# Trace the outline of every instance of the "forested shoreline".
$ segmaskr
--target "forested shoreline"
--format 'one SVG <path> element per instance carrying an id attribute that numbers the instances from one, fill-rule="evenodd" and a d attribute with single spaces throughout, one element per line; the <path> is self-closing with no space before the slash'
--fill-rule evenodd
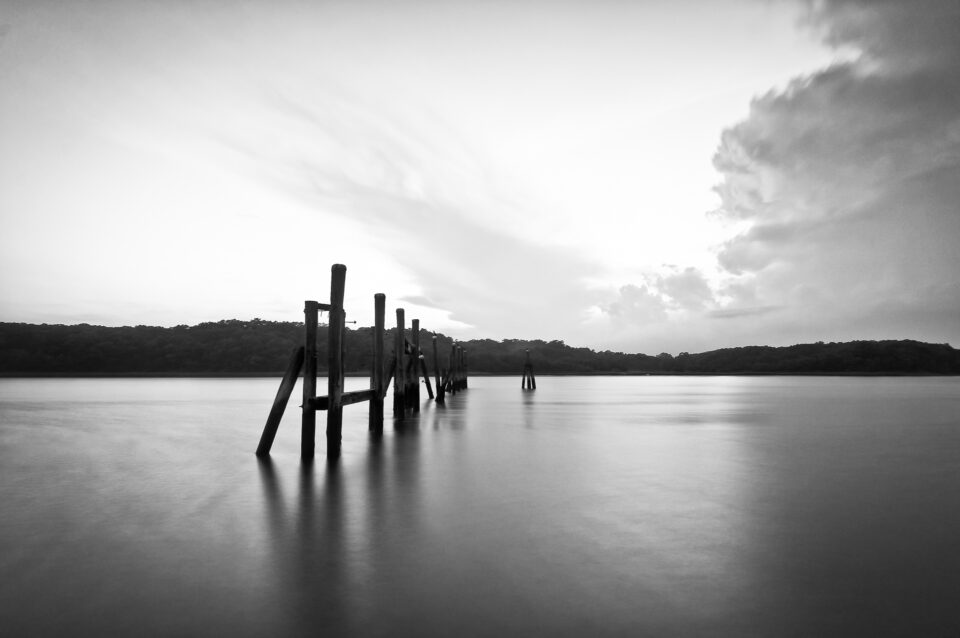
<path id="1" fill-rule="evenodd" d="M 230 376 L 279 375 L 286 367 L 291 351 L 302 342 L 303 323 L 254 320 L 211 321 L 193 326 L 158 327 L 152 326 L 118 327 L 8 323 L 0 323 L 0 376 Z M 948 345 L 899 340 L 801 344 L 784 347 L 756 346 L 720 349 L 707 352 L 649 355 L 576 348 L 559 341 L 506 339 L 501 341 L 486 339 L 459 342 L 467 349 L 470 373 L 521 374 L 526 350 L 530 352 L 537 374 L 960 374 L 960 351 Z M 368 371 L 372 357 L 372 328 L 345 329 L 345 366 L 348 374 Z M 318 337 L 320 370 L 324 369 L 326 358 L 326 326 L 320 326 Z M 436 335 L 441 362 L 446 358 L 452 340 L 445 335 Z M 431 333 L 423 332 L 421 345 L 428 362 L 432 361 Z M 392 344 L 392 331 L 387 331 L 387 345 Z"/>

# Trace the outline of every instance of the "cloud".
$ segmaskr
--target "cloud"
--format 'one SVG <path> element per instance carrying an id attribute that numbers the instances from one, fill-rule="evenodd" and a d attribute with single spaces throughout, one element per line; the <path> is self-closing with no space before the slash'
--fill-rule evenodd
<path id="1" fill-rule="evenodd" d="M 940 341 L 960 339 L 960 296 L 945 301 L 943 294 L 957 286 L 960 269 L 960 217 L 957 206 L 960 196 L 960 50 L 955 34 L 960 32 L 960 6 L 955 2 L 864 2 L 839 1 L 809 2 L 807 20 L 829 43 L 859 49 L 860 57 L 793 81 L 784 91 L 772 91 L 754 100 L 747 118 L 724 132 L 714 162 L 724 179 L 716 188 L 722 202 L 719 216 L 748 226 L 722 246 L 717 260 L 732 282 L 739 282 L 738 294 L 750 290 L 749 304 L 740 306 L 735 294 L 729 310 L 713 316 L 731 316 L 748 308 L 784 308 L 791 320 L 782 322 L 782 313 L 759 313 L 771 319 L 765 328 L 790 341 L 788 331 L 821 338 L 914 337 Z"/>
<path id="2" fill-rule="evenodd" d="M 778 306 L 761 306 L 757 307 L 731 308 L 710 311 L 708 314 L 711 318 L 722 319 L 736 319 L 746 317 L 755 317 L 773 312 L 777 310 Z"/>
<path id="3" fill-rule="evenodd" d="M 319 219 L 350 223 L 330 248 L 354 255 L 362 244 L 386 263 L 392 277 L 402 273 L 415 289 L 392 289 L 400 301 L 443 312 L 459 331 L 456 336 L 494 336 L 562 338 L 578 329 L 593 294 L 583 281 L 596 272 L 596 265 L 567 248 L 544 244 L 538 235 L 521 232 L 511 220 L 523 212 L 493 181 L 481 155 L 453 137 L 438 118 L 427 121 L 421 113 L 405 112 L 397 105 L 385 110 L 342 87 L 305 96 L 273 96 L 267 101 L 285 122 L 277 129 L 288 133 L 289 139 L 276 137 L 220 140 L 240 157 L 242 170 L 302 202 Z"/>
<path id="4" fill-rule="evenodd" d="M 713 295 L 705 278 L 699 270 L 688 267 L 682 270 L 676 269 L 668 274 L 659 277 L 657 281 L 657 288 L 664 294 L 671 299 L 674 305 L 682 310 L 693 311 L 700 311 L 713 302 Z"/>
<path id="5" fill-rule="evenodd" d="M 647 322 L 658 322 L 666 320 L 667 316 L 665 304 L 661 297 L 652 292 L 647 286 L 639 286 L 628 284 L 620 288 L 615 299 L 601 306 L 602 311 L 618 320 L 632 324 Z"/>

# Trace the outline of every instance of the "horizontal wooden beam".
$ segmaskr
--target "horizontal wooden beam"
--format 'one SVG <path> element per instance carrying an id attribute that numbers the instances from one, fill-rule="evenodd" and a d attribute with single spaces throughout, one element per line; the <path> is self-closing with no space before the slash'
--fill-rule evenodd
<path id="1" fill-rule="evenodd" d="M 372 389 L 349 392 L 342 393 L 341 403 L 343 406 L 370 400 L 375 396 L 376 391 Z"/>
<path id="2" fill-rule="evenodd" d="M 375 390 L 371 389 L 349 392 L 344 392 L 341 396 L 341 406 L 343 406 L 370 400 L 375 396 Z M 308 407 L 317 410 L 325 410 L 329 409 L 329 396 L 318 396 L 308 399 Z"/>

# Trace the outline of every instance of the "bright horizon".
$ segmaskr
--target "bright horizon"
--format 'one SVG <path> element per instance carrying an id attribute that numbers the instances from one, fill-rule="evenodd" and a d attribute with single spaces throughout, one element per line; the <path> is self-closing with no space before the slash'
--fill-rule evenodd
<path id="1" fill-rule="evenodd" d="M 955 43 L 960 7 L 942 0 L 906 4 L 857 1 L 516 2 L 195 3 L 99 2 L 6 2 L 0 15 L 0 322 L 170 326 L 233 318 L 301 321 L 303 299 L 326 300 L 331 263 L 347 264 L 346 309 L 359 326 L 372 324 L 373 293 L 387 294 L 388 326 L 396 306 L 424 327 L 460 339 L 560 339 L 570 345 L 630 352 L 697 352 L 735 346 L 884 338 L 960 344 L 960 45 Z"/>

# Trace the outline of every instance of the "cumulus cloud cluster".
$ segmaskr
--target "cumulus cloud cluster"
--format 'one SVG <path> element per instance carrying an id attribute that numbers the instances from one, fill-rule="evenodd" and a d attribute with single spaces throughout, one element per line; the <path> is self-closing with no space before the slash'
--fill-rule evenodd
<path id="1" fill-rule="evenodd" d="M 804 2 L 803 24 L 843 53 L 832 66 L 792 80 L 784 90 L 771 90 L 752 101 L 748 117 L 723 132 L 713 162 L 722 179 L 715 189 L 722 205 L 711 214 L 736 232 L 717 248 L 717 268 L 708 281 L 698 269 L 670 267 L 640 284 L 621 287 L 614 300 L 600 306 L 603 316 L 622 338 L 680 349 L 761 343 L 784 344 L 823 339 L 912 338 L 941 342 L 960 342 L 960 37 L 960 5 L 952 0 L 811 0 Z"/>
<path id="2" fill-rule="evenodd" d="M 722 245 L 718 262 L 730 277 L 725 314 L 737 313 L 738 309 L 779 307 L 778 323 L 786 338 L 916 337 L 944 341 L 960 337 L 960 57 L 960 4 L 941 0 L 915 2 L 832 0 L 808 4 L 808 21 L 829 43 L 858 50 L 857 58 L 793 81 L 784 92 L 772 91 L 753 101 L 748 118 L 724 132 L 714 164 L 724 177 L 717 189 L 723 203 L 718 214 L 729 220 L 746 222 L 746 230 Z"/>

